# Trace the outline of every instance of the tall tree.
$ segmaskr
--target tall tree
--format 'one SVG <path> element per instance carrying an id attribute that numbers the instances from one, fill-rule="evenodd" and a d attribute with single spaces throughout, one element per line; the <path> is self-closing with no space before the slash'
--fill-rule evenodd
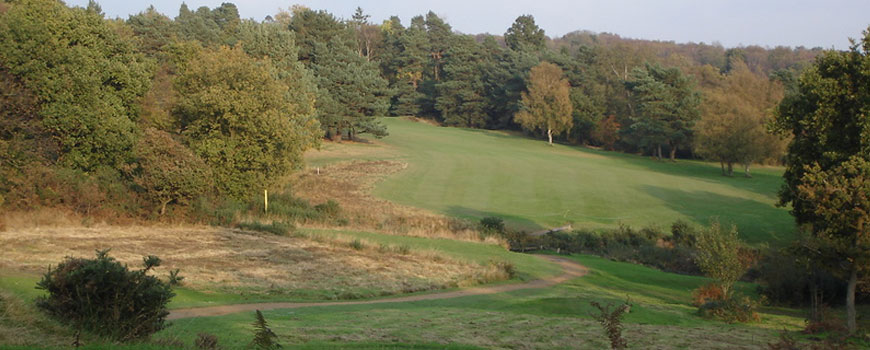
<path id="1" fill-rule="evenodd" d="M 189 147 L 208 164 L 213 168 L 215 181 L 221 193 L 236 198 L 249 198 L 256 190 L 269 186 L 302 162 L 302 152 L 319 143 L 319 125 L 312 115 L 301 114 L 299 108 L 289 99 L 287 86 L 277 79 L 277 74 L 269 59 L 252 59 L 240 48 L 228 48 L 224 46 L 217 49 L 203 49 L 182 66 L 181 73 L 176 77 L 175 86 L 179 94 L 179 99 L 174 111 L 180 122 L 182 132 Z"/>
<path id="2" fill-rule="evenodd" d="M 398 18 L 394 16 L 383 25 L 384 48 L 383 54 L 380 58 L 383 75 L 388 79 L 391 88 L 395 93 L 391 102 L 390 115 L 418 115 L 420 111 L 420 103 L 423 96 L 419 89 L 424 79 L 426 68 L 429 58 L 429 45 L 423 24 L 414 25 L 405 29 Z"/>
<path id="3" fill-rule="evenodd" d="M 135 15 L 130 15 L 126 22 L 132 29 L 137 39 L 137 43 L 141 51 L 153 57 L 159 54 L 164 46 L 169 44 L 177 34 L 175 23 L 168 17 L 158 12 L 152 4 L 146 10 Z"/>
<path id="4" fill-rule="evenodd" d="M 750 177 L 749 168 L 752 163 L 781 156 L 784 150 L 784 141 L 777 135 L 770 134 L 767 130 L 767 125 L 770 121 L 773 107 L 780 101 L 783 95 L 783 90 L 780 84 L 750 71 L 746 65 L 738 62 L 724 79 L 720 85 L 712 89 L 706 90 L 702 118 L 695 127 L 695 149 L 697 153 L 708 159 L 719 161 L 724 175 L 731 176 L 734 163 L 743 164 L 745 177 Z"/>
<path id="5" fill-rule="evenodd" d="M 654 149 L 658 158 L 662 160 L 662 145 L 670 145 L 670 159 L 674 162 L 677 149 L 690 144 L 692 128 L 699 115 L 700 94 L 695 88 L 692 80 L 677 68 L 664 68 L 658 65 L 648 64 L 644 69 L 636 68 L 632 71 L 631 80 L 627 82 L 627 87 L 632 93 L 637 105 L 637 114 L 632 117 L 632 123 L 629 128 L 636 143 L 640 146 Z"/>
<path id="6" fill-rule="evenodd" d="M 844 267 L 854 272 L 861 260 L 852 254 L 856 245 L 836 244 L 832 242 L 866 242 L 866 231 L 862 232 L 862 221 L 857 221 L 853 211 L 848 219 L 838 215 L 837 206 L 855 205 L 855 209 L 862 208 L 856 198 L 849 198 L 847 193 L 822 193 L 823 203 L 839 199 L 846 202 L 833 202 L 824 204 L 809 194 L 820 192 L 814 189 L 821 179 L 830 183 L 825 191 L 866 191 L 855 195 L 866 195 L 867 188 L 848 188 L 858 182 L 849 179 L 866 176 L 867 172 L 858 170 L 861 161 L 853 158 L 870 159 L 870 120 L 867 116 L 870 110 L 870 57 L 870 28 L 861 41 L 855 42 L 848 51 L 828 51 L 816 58 L 815 63 L 801 75 L 797 91 L 786 96 L 776 110 L 776 125 L 779 129 L 792 135 L 786 159 L 785 183 L 780 192 L 780 203 L 784 205 L 791 204 L 793 214 L 799 224 L 809 224 L 816 241 L 825 243 L 840 260 L 840 267 L 834 267 L 834 272 Z M 850 288 L 847 297 L 850 332 L 855 330 L 854 289 L 850 275 Z"/>
<path id="7" fill-rule="evenodd" d="M 818 164 L 808 167 L 797 190 L 798 198 L 812 205 L 812 213 L 820 219 L 813 222 L 813 238 L 807 242 L 808 254 L 836 275 L 847 281 L 847 325 L 850 333 L 856 332 L 856 317 L 855 300 L 856 288 L 860 280 L 870 281 L 870 164 L 865 155 L 857 155 L 826 172 Z"/>
<path id="8" fill-rule="evenodd" d="M 382 78 L 377 63 L 369 61 L 358 53 L 355 37 L 346 25 L 327 12 L 299 8 L 294 11 L 289 27 L 294 31 L 299 43 L 299 59 L 309 68 L 316 78 L 318 89 L 316 105 L 318 118 L 328 137 L 347 137 L 354 140 L 358 134 L 369 133 L 381 138 L 387 134 L 385 126 L 376 118 L 387 114 L 391 94 L 387 81 Z"/>
<path id="9" fill-rule="evenodd" d="M 362 9 L 358 6 L 352 18 L 348 23 L 350 27 L 355 33 L 358 55 L 365 58 L 370 61 L 375 57 L 376 47 L 381 41 L 381 32 L 379 27 L 371 24 L 369 21 L 370 15 L 364 13 Z"/>
<path id="10" fill-rule="evenodd" d="M 521 102 L 522 108 L 520 112 L 516 114 L 515 120 L 527 130 L 546 130 L 549 144 L 553 144 L 553 135 L 561 133 L 571 128 L 572 122 L 572 107 L 570 97 L 570 87 L 567 80 L 563 78 L 562 69 L 551 63 L 543 62 L 531 70 L 528 91 L 523 93 Z"/>
<path id="11" fill-rule="evenodd" d="M 523 15 L 518 17 L 504 35 L 505 44 L 511 49 L 517 51 L 536 51 L 544 49 L 546 44 L 546 38 L 544 30 L 538 27 L 532 15 Z"/>
<path id="12" fill-rule="evenodd" d="M 437 85 L 438 95 L 435 106 L 441 114 L 442 121 L 449 126 L 472 127 L 482 127 L 486 125 L 486 116 L 484 108 L 484 87 L 481 78 L 481 72 L 483 57 L 479 46 L 471 36 L 455 35 L 449 49 L 445 52 L 444 63 L 444 76 L 442 81 Z"/>
<path id="13" fill-rule="evenodd" d="M 358 134 L 368 133 L 380 138 L 387 135 L 386 127 L 376 118 L 385 115 L 389 107 L 390 93 L 386 81 L 380 75 L 376 64 L 361 57 L 338 38 L 326 43 L 316 43 L 314 49 L 310 67 L 317 79 L 320 92 L 317 102 L 317 114 L 328 136 L 335 137 L 345 134 L 348 139 L 354 140 Z"/>
<path id="14" fill-rule="evenodd" d="M 27 0 L 15 2 L 0 18 L 0 65 L 23 82 L 24 87 L 35 93 L 39 103 L 39 114 L 42 126 L 59 145 L 61 162 L 68 166 L 88 171 L 100 166 L 115 167 L 127 161 L 137 136 L 135 121 L 138 117 L 138 101 L 149 88 L 153 65 L 141 54 L 136 52 L 131 42 L 126 41 L 110 28 L 99 13 L 81 8 L 68 8 L 61 2 L 50 0 Z"/>

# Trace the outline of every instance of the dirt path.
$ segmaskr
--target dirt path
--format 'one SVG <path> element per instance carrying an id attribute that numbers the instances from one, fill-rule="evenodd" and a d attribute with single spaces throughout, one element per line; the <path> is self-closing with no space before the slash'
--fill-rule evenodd
<path id="1" fill-rule="evenodd" d="M 472 288 L 448 292 L 398 297 L 374 300 L 301 303 L 295 302 L 279 302 L 240 304 L 193 308 L 171 310 L 168 320 L 196 317 L 203 317 L 218 316 L 247 311 L 299 308 L 321 306 L 354 305 L 392 303 L 447 299 L 467 296 L 492 294 L 525 289 L 536 289 L 550 287 L 578 277 L 584 276 L 587 272 L 586 267 L 566 258 L 551 256 L 537 256 L 541 258 L 559 264 L 563 271 L 560 275 L 543 279 L 521 283 Z"/>

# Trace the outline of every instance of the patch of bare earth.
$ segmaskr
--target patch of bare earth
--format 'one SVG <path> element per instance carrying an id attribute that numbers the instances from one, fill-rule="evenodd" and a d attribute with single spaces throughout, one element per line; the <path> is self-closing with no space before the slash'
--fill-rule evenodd
<path id="1" fill-rule="evenodd" d="M 469 222 L 436 214 L 422 209 L 401 205 L 372 196 L 371 191 L 376 183 L 386 177 L 401 171 L 407 167 L 406 163 L 389 160 L 378 160 L 374 161 L 356 161 L 342 162 L 315 169 L 308 169 L 293 176 L 292 181 L 293 194 L 315 203 L 322 203 L 332 199 L 341 205 L 344 217 L 348 219 L 350 227 L 354 229 L 375 231 L 384 233 L 414 236 L 447 238 L 474 241 L 479 241 L 479 234 Z M 490 243 L 502 243 L 493 238 Z"/>
<path id="2" fill-rule="evenodd" d="M 361 249 L 354 249 L 344 242 L 319 241 L 297 237 L 285 237 L 212 227 L 150 227 L 142 226 L 120 227 L 99 225 L 94 227 L 51 227 L 19 229 L 0 232 L 0 245 L 4 251 L 0 256 L 0 268 L 36 273 L 44 272 L 48 265 L 55 265 L 67 256 L 92 257 L 96 249 L 111 249 L 110 255 L 132 266 L 141 265 L 143 255 L 155 255 L 163 259 L 163 265 L 155 271 L 159 274 L 167 274 L 170 269 L 180 269 L 187 287 L 202 290 L 236 291 L 280 293 L 297 289 L 329 291 L 337 298 L 364 296 L 352 294 L 362 290 L 367 295 L 382 295 L 455 286 L 480 274 L 481 266 L 434 256 L 430 253 L 406 252 L 365 246 Z"/>

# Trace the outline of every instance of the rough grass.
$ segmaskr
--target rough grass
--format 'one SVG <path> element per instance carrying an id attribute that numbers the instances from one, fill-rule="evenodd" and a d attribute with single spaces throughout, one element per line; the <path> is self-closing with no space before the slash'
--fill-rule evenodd
<path id="1" fill-rule="evenodd" d="M 717 165 L 693 161 L 661 162 L 638 156 L 559 145 L 551 147 L 544 142 L 500 132 L 453 128 L 443 128 L 396 118 L 384 118 L 391 135 L 375 144 L 335 144 L 322 155 L 313 150 L 305 158 L 321 170 L 321 176 L 336 176 L 323 164 L 343 160 L 338 154 L 349 152 L 368 162 L 386 160 L 392 175 L 376 184 L 373 195 L 401 205 L 425 209 L 448 216 L 476 220 L 488 216 L 502 216 L 510 226 L 531 230 L 573 222 L 575 227 L 613 227 L 620 223 L 636 226 L 666 225 L 679 219 L 706 225 L 712 217 L 737 224 L 743 239 L 753 243 L 781 241 L 793 238 L 794 224 L 786 209 L 775 207 L 776 193 L 782 182 L 780 168 L 756 168 L 752 179 L 738 176 L 731 178 L 721 176 Z M 339 199 L 343 195 L 355 196 L 354 190 L 329 182 L 317 182 L 324 185 L 307 190 L 305 185 L 296 186 L 296 190 L 313 196 L 315 191 L 324 191 L 323 196 Z M 332 169 L 348 178 L 367 175 L 369 169 L 347 170 Z M 375 226 L 384 220 L 377 218 L 370 222 Z"/>
<path id="2" fill-rule="evenodd" d="M 363 342 L 464 344 L 490 349 L 605 349 L 608 343 L 599 324 L 589 316 L 593 311 L 589 301 L 618 302 L 630 298 L 633 306 L 625 318 L 626 326 L 624 334 L 633 349 L 760 349 L 765 343 L 776 339 L 778 331 L 784 328 L 795 331 L 802 327 L 802 317 L 795 312 L 787 310 L 763 310 L 763 322 L 746 325 L 731 325 L 699 318 L 691 304 L 691 290 L 710 281 L 704 278 L 666 273 L 636 265 L 614 262 L 591 256 L 573 256 L 576 260 L 590 267 L 591 274 L 551 288 L 514 291 L 507 293 L 440 300 L 393 304 L 317 307 L 286 310 L 275 310 L 264 313 L 272 328 L 285 344 L 302 344 L 310 342 L 339 345 Z M 157 335 L 187 341 L 204 329 L 221 335 L 222 344 L 242 346 L 248 337 L 251 314 L 244 313 L 211 318 L 178 320 L 173 327 Z M 753 286 L 741 284 L 740 288 L 748 292 Z"/>
<path id="3" fill-rule="evenodd" d="M 29 347 L 30 346 L 58 346 L 70 344 L 73 333 L 38 312 L 32 304 L 24 301 L 13 293 L 0 289 L 0 345 Z"/>
<path id="4" fill-rule="evenodd" d="M 209 227 L 128 227 L 96 226 L 92 227 L 49 227 L 0 232 L 0 246 L 4 247 L 4 254 L 0 255 L 0 270 L 27 272 L 32 282 L 51 264 L 56 264 L 67 256 L 92 256 L 95 249 L 111 249 L 111 255 L 130 265 L 139 265 L 143 255 L 158 255 L 164 264 L 154 271 L 165 278 L 169 270 L 180 269 L 190 295 L 179 293 L 181 297 L 209 299 L 207 293 L 214 292 L 242 295 L 276 295 L 299 299 L 350 299 L 454 287 L 487 272 L 487 268 L 476 263 L 437 256 L 427 251 L 393 249 L 379 250 L 377 245 L 368 245 L 357 250 L 344 243 L 326 239 L 313 240 L 302 237 L 282 237 L 268 234 Z M 237 300 L 231 297 L 225 301 Z"/>

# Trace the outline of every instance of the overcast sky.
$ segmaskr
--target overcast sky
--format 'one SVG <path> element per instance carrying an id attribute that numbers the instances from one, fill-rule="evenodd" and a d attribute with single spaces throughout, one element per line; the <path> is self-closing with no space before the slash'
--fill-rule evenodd
<path id="1" fill-rule="evenodd" d="M 845 49 L 849 46 L 848 37 L 859 38 L 870 23 L 870 0 L 610 0 L 606 1 L 576 0 L 557 1 L 553 0 L 499 1 L 446 0 L 430 1 L 398 0 L 371 1 L 355 0 L 290 0 L 186 0 L 191 10 L 203 6 L 214 7 L 228 1 L 236 4 L 242 17 L 260 20 L 282 8 L 287 8 L 297 3 L 316 9 L 324 9 L 342 18 L 349 18 L 357 6 L 372 16 L 371 21 L 379 23 L 393 15 L 398 15 L 406 26 L 413 15 L 424 14 L 431 10 L 448 21 L 455 30 L 465 33 L 480 33 L 503 34 L 518 15 L 532 14 L 548 36 L 557 37 L 576 30 L 614 33 L 624 37 L 682 42 L 718 42 L 727 47 L 746 45 L 776 46 L 781 45 Z M 143 11 L 151 3 L 161 12 L 171 17 L 176 17 L 182 0 L 97 0 L 108 17 L 123 17 Z M 68 0 L 67 4 L 85 6 L 89 0 Z"/>

